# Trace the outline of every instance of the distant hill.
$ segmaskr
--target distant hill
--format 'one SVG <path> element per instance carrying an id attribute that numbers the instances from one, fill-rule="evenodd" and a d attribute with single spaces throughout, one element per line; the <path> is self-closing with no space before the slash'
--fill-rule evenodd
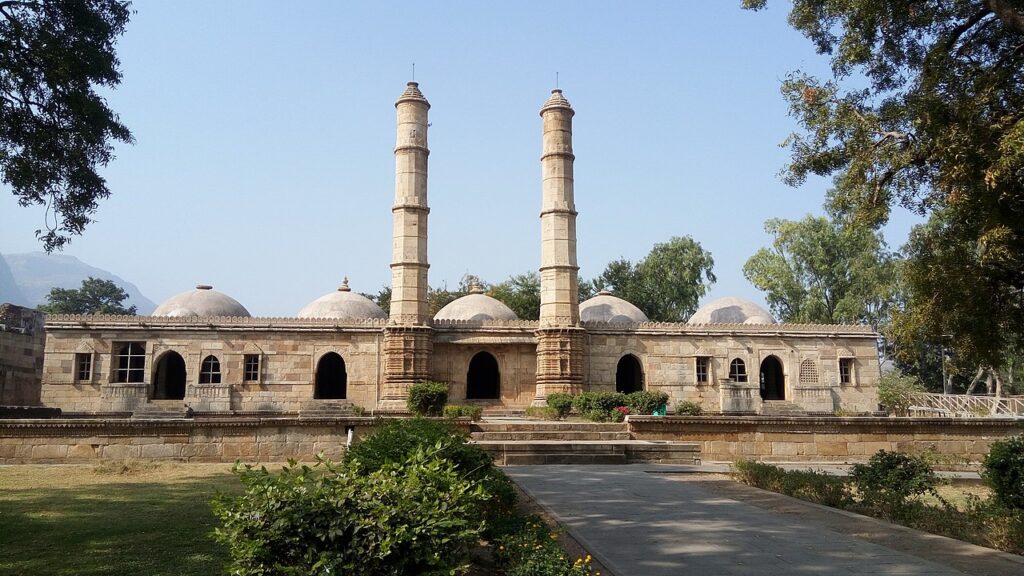
<path id="1" fill-rule="evenodd" d="M 0 263 L 0 302 L 6 301 L 10 298 L 20 297 L 25 306 L 33 307 L 46 302 L 46 297 L 52 288 L 57 287 L 69 289 L 80 287 L 82 281 L 91 276 L 96 278 L 113 281 L 127 292 L 129 297 L 125 305 L 135 305 L 139 315 L 149 315 L 156 307 L 155 303 L 144 296 L 135 285 L 108 271 L 91 266 L 72 256 L 64 254 L 47 254 L 40 252 L 1 255 L 0 262 L 6 259 L 6 266 Z M 4 268 L 8 268 L 15 284 L 14 291 L 9 291 L 4 282 Z"/>
<path id="2" fill-rule="evenodd" d="M 0 303 L 9 303 L 21 306 L 27 306 L 28 302 L 24 295 L 18 286 L 12 273 L 5 259 L 0 254 Z"/>

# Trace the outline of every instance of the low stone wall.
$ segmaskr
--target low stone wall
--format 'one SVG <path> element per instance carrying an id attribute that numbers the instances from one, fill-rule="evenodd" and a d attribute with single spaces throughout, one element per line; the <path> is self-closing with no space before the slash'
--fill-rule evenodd
<path id="1" fill-rule="evenodd" d="M 741 458 L 780 462 L 863 462 L 879 450 L 895 451 L 918 454 L 932 452 L 937 454 L 938 465 L 975 467 L 988 452 L 993 441 L 1024 432 L 1024 421 L 1011 419 L 889 418 L 856 417 L 846 418 L 827 417 L 817 418 L 789 417 L 733 417 L 717 416 L 669 417 L 629 416 L 628 421 L 629 432 L 634 439 L 691 442 L 701 444 L 703 461 L 734 461 Z"/>
<path id="2" fill-rule="evenodd" d="M 310 462 L 319 453 L 336 460 L 344 454 L 348 429 L 352 427 L 356 438 L 370 432 L 378 418 L 234 418 L 217 419 L 160 420 L 112 419 L 52 419 L 0 421 L 0 464 L 35 463 L 88 463 L 103 460 L 141 459 L 192 462 L 280 462 L 291 458 Z"/>

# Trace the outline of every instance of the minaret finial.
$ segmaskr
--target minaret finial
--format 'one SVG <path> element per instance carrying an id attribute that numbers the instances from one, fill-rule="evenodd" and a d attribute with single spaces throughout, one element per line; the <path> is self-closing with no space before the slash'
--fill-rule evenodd
<path id="1" fill-rule="evenodd" d="M 350 291 L 348 278 L 347 276 L 343 278 L 343 283 L 339 286 L 338 291 L 345 292 L 346 292 Z"/>
<path id="2" fill-rule="evenodd" d="M 412 65 L 412 81 L 415 81 L 415 62 L 413 62 Z"/>
<path id="3" fill-rule="evenodd" d="M 556 89 L 559 88 L 559 73 L 560 72 L 556 71 Z"/>

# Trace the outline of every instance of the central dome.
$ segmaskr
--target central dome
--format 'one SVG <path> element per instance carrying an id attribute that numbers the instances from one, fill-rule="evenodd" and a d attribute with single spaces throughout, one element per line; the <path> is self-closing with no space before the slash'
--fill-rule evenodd
<path id="1" fill-rule="evenodd" d="M 476 321 L 499 320 L 517 320 L 518 316 L 506 305 L 493 297 L 487 296 L 478 284 L 474 283 L 470 289 L 470 293 L 451 302 L 439 310 L 433 320 L 472 320 Z"/>
<path id="2" fill-rule="evenodd" d="M 628 301 L 614 296 L 607 290 L 601 290 L 598 295 L 587 300 L 580 304 L 579 311 L 581 321 L 588 322 L 623 323 L 632 323 L 649 322 L 648 317 L 637 307 Z"/>
<path id="3" fill-rule="evenodd" d="M 752 301 L 734 297 L 723 297 L 710 302 L 699 308 L 691 317 L 687 323 L 691 324 L 775 324 L 776 322 L 770 313 Z"/>
<path id="4" fill-rule="evenodd" d="M 212 289 L 212 286 L 200 284 L 193 290 L 176 295 L 163 302 L 153 311 L 152 316 L 182 317 L 203 316 L 214 316 L 247 317 L 251 316 L 247 309 L 234 299 L 227 295 Z"/>
<path id="5" fill-rule="evenodd" d="M 341 286 L 335 291 L 321 297 L 306 305 L 297 315 L 301 318 L 327 318 L 343 320 L 381 319 L 387 318 L 387 314 L 376 304 L 368 298 L 360 294 L 351 292 L 346 277 Z"/>

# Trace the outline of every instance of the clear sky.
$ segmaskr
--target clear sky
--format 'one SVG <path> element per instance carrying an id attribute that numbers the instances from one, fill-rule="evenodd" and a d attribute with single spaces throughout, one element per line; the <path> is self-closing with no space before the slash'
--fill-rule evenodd
<path id="1" fill-rule="evenodd" d="M 713 254 L 718 282 L 704 300 L 733 294 L 763 303 L 763 295 L 742 277 L 742 263 L 771 239 L 762 229 L 765 219 L 819 213 L 829 182 L 818 180 L 794 190 L 776 176 L 789 154 L 778 145 L 796 127 L 778 91 L 783 76 L 795 68 L 826 75 L 829 63 L 785 23 L 789 3 L 776 1 L 764 12 L 742 11 L 739 0 L 631 2 L 377 2 L 135 1 L 135 13 L 118 47 L 125 78 L 108 100 L 138 139 L 135 145 L 118 147 L 117 158 L 104 171 L 112 191 L 89 228 L 64 251 L 131 281 L 156 303 L 203 282 L 236 298 L 256 316 L 290 316 L 348 276 L 353 290 L 372 293 L 390 282 L 395 123 L 394 103 L 413 73 L 430 103 L 430 285 L 454 287 L 466 272 L 493 283 L 538 267 L 541 125 L 538 110 L 558 81 L 575 110 L 574 138 L 579 261 L 583 278 L 593 277 L 615 258 L 638 259 L 671 236 L 691 235 Z M 40 250 L 32 232 L 43 225 L 43 210 L 19 208 L 12 194 L 0 194 L 0 253 Z M 914 218 L 900 211 L 885 231 L 891 246 L 901 246 Z"/>

